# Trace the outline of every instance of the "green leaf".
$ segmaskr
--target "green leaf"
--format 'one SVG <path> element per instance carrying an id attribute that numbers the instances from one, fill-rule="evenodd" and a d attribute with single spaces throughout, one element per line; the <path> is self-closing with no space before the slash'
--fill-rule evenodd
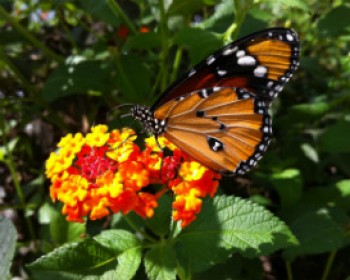
<path id="1" fill-rule="evenodd" d="M 7 148 L 4 147 L 6 146 L 0 146 L 0 161 L 6 157 L 7 155 L 7 150 L 8 148 L 9 152 L 13 152 L 19 140 L 19 138 L 17 137 L 12 139 L 7 143 Z"/>
<path id="2" fill-rule="evenodd" d="M 171 217 L 172 209 L 171 207 L 172 203 L 172 198 L 168 195 L 163 195 L 158 201 L 158 206 L 155 210 L 155 212 L 152 218 L 146 220 L 146 224 L 148 228 L 152 230 L 152 232 L 160 236 L 163 236 L 169 232 L 170 226 Z"/>
<path id="3" fill-rule="evenodd" d="M 337 37 L 343 35 L 348 35 L 350 30 L 350 16 L 349 18 L 350 11 L 350 7 L 343 5 L 342 5 L 333 9 L 323 16 L 319 21 L 317 26 L 321 33 L 324 37 Z"/>
<path id="4" fill-rule="evenodd" d="M 327 206 L 331 206 L 341 208 L 347 211 L 350 209 L 350 180 L 341 180 L 334 184 L 326 187 L 320 187 L 309 190 L 303 194 L 302 202 L 305 204 L 312 205 Z"/>
<path id="5" fill-rule="evenodd" d="M 132 279 L 140 265 L 141 261 L 141 248 L 138 239 L 134 235 L 127 231 L 121 230 L 110 230 L 102 232 L 99 236 L 95 236 L 95 240 L 107 247 L 112 249 L 118 255 L 117 259 L 119 263 L 115 272 L 116 279 L 126 280 L 128 279 Z"/>
<path id="6" fill-rule="evenodd" d="M 129 221 L 135 226 L 139 228 L 143 228 L 145 225 L 145 219 L 139 216 L 134 212 L 129 212 L 128 214 L 124 215 L 123 214 L 119 212 L 120 213 L 113 214 L 111 222 L 111 228 L 119 229 L 123 229 L 128 231 L 132 231 L 133 229 L 130 225 Z M 127 219 L 128 221 L 125 220 Z"/>
<path id="7" fill-rule="evenodd" d="M 17 233 L 15 228 L 12 223 L 12 222 L 0 215 L 0 270 L 0 274 L 3 279 L 6 279 L 9 274 L 10 268 L 15 251 L 15 247 L 17 239 Z"/>
<path id="8" fill-rule="evenodd" d="M 248 257 L 254 257 L 270 253 L 277 250 L 297 243 L 295 237 L 284 223 L 264 208 L 249 201 L 234 197 L 219 196 L 214 198 L 213 202 L 207 200 L 204 204 L 201 212 L 196 221 L 186 228 L 179 236 L 177 241 L 177 245 L 181 261 L 183 267 L 190 267 L 193 272 L 204 270 L 208 268 L 214 264 L 222 261 L 232 254 L 232 250 L 237 251 Z"/>
<path id="9" fill-rule="evenodd" d="M 281 0 L 275 1 L 270 0 L 273 5 L 276 5 L 276 2 L 282 3 L 285 8 L 298 8 L 304 11 L 309 11 L 309 7 L 307 3 L 305 1 L 301 0 Z"/>
<path id="10" fill-rule="evenodd" d="M 210 280 L 214 279 L 225 280 L 242 280 L 246 279 L 253 280 L 259 280 L 263 274 L 263 268 L 261 264 L 261 260 L 259 258 L 251 259 L 244 258 L 238 254 L 233 254 L 225 263 L 221 263 L 214 266 L 208 270 L 197 274 L 194 277 L 195 280 Z"/>
<path id="11" fill-rule="evenodd" d="M 159 244 L 151 249 L 146 253 L 144 262 L 147 276 L 151 280 L 169 280 L 176 279 L 176 254 L 172 244 Z"/>
<path id="12" fill-rule="evenodd" d="M 138 248 L 140 244 L 138 240 L 133 234 L 128 231 L 124 230 L 118 230 L 115 229 L 111 230 L 106 230 L 104 231 L 100 234 L 94 237 L 94 240 L 98 241 L 99 243 L 107 248 L 111 249 L 113 252 L 117 254 L 131 248 Z"/>
<path id="13" fill-rule="evenodd" d="M 222 46 L 222 42 L 220 38 L 215 34 L 211 32 L 197 28 L 184 28 L 175 34 L 174 40 L 178 45 L 190 48 L 189 49 L 189 53 L 192 65 L 193 64 L 197 63 L 201 60 L 215 51 Z"/>
<path id="14" fill-rule="evenodd" d="M 205 30 L 210 29 L 213 31 L 222 33 L 226 31 L 227 28 L 231 25 L 234 18 L 233 11 L 234 7 L 233 5 L 233 1 L 222 1 L 221 3 L 216 6 L 213 14 L 202 22 L 197 25 Z"/>
<path id="15" fill-rule="evenodd" d="M 28 266 L 33 272 L 37 279 L 43 275 L 50 276 L 50 279 L 107 279 L 132 279 L 136 272 L 141 261 L 141 254 L 138 241 L 131 233 L 124 231 L 111 230 L 105 232 L 94 239 L 87 239 L 78 243 L 72 243 L 65 245 L 42 257 Z"/>
<path id="16" fill-rule="evenodd" d="M 53 241 L 58 244 L 63 244 L 68 242 L 77 241 L 81 240 L 81 236 L 85 231 L 85 223 L 80 223 L 68 222 L 58 209 L 54 207 L 48 203 L 45 203 L 39 210 L 39 217 L 41 224 L 48 224 L 49 226 L 50 235 Z"/>
<path id="17" fill-rule="evenodd" d="M 342 120 L 333 125 L 329 126 L 323 134 L 319 138 L 320 143 L 320 147 L 322 151 L 332 153 L 332 154 L 350 152 L 350 146 L 349 142 L 350 136 L 350 122 L 348 121 Z"/>
<path id="18" fill-rule="evenodd" d="M 33 270 L 45 270 L 55 272 L 59 275 L 62 272 L 74 273 L 78 275 L 82 276 L 88 273 L 101 275 L 105 269 L 100 270 L 107 266 L 112 267 L 117 265 L 116 260 L 112 250 L 103 246 L 93 239 L 87 239 L 78 243 L 73 243 L 67 244 L 41 257 L 28 266 Z"/>
<path id="19" fill-rule="evenodd" d="M 125 51 L 129 50 L 130 49 L 145 50 L 154 48 L 162 46 L 161 45 L 161 38 L 159 34 L 154 32 L 148 32 L 146 33 L 139 33 L 134 36 L 129 36 L 127 41 L 125 45 L 123 47 Z"/>
<path id="20" fill-rule="evenodd" d="M 307 158 L 311 160 L 312 162 L 317 163 L 319 162 L 319 158 L 317 150 L 314 147 L 307 143 L 305 143 L 301 145 L 301 148 Z"/>
<path id="21" fill-rule="evenodd" d="M 171 15 L 191 16 L 195 12 L 203 8 L 205 0 L 190 0 L 192 1 L 184 0 L 173 0 L 168 10 L 168 14 Z"/>
<path id="22" fill-rule="evenodd" d="M 99 19 L 115 27 L 118 27 L 120 23 L 120 20 L 110 8 L 108 4 L 108 0 L 100 0 L 96 2 L 95 0 L 79 0 L 78 2 L 81 8 L 85 10 L 87 12 Z"/>
<path id="23" fill-rule="evenodd" d="M 254 194 L 256 195 L 252 195 L 249 197 L 249 201 L 250 200 L 253 202 L 262 206 L 269 206 L 273 205 L 272 201 L 268 198 L 264 196 L 259 194 Z"/>
<path id="24" fill-rule="evenodd" d="M 288 111 L 288 117 L 295 122 L 296 121 L 302 121 L 303 123 L 309 120 L 319 119 L 321 117 L 327 113 L 330 108 L 329 104 L 325 102 L 319 101 L 321 102 L 316 102 L 310 103 L 300 104 L 292 106 Z"/>
<path id="25" fill-rule="evenodd" d="M 348 218 L 344 212 L 341 212 L 334 209 L 321 208 L 313 212 L 307 212 L 303 215 L 299 215 L 290 225 L 292 230 L 298 238 L 300 245 L 292 247 L 286 249 L 285 254 L 287 258 L 291 259 L 299 255 L 324 253 L 339 249 L 344 245 L 346 238 L 345 225 L 349 222 Z M 343 224 L 342 224 L 336 220 L 342 220 Z"/>
<path id="26" fill-rule="evenodd" d="M 119 60 L 117 64 L 117 71 L 116 80 L 118 88 L 120 89 L 124 97 L 124 101 L 129 102 L 146 103 L 150 99 L 149 95 L 151 87 L 150 79 L 151 77 L 149 69 L 145 67 L 143 61 L 136 56 L 128 55 L 122 55 Z"/>
<path id="27" fill-rule="evenodd" d="M 271 177 L 271 182 L 277 191 L 281 200 L 281 204 L 282 208 L 287 208 L 296 203 L 300 198 L 302 194 L 302 188 L 303 184 L 301 175 L 299 170 L 295 169 L 288 169 L 278 173 L 274 173 Z"/>
<path id="28" fill-rule="evenodd" d="M 91 91 L 98 92 L 106 92 L 112 89 L 111 83 L 110 81 L 112 69 L 110 64 L 99 61 L 80 61 L 73 64 L 65 65 L 60 66 L 53 71 L 46 82 L 41 96 L 47 101 L 51 102 L 63 97 L 74 94 L 85 94 Z"/>

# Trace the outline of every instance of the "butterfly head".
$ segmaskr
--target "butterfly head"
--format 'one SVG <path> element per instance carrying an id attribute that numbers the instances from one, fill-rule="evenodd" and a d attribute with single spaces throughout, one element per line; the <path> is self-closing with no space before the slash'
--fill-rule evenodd
<path id="1" fill-rule="evenodd" d="M 165 132 L 166 128 L 166 120 L 155 119 L 154 116 L 153 112 L 151 110 L 149 106 L 134 105 L 131 109 L 131 116 L 137 120 L 141 122 L 146 131 L 150 133 L 155 135 L 159 135 Z"/>

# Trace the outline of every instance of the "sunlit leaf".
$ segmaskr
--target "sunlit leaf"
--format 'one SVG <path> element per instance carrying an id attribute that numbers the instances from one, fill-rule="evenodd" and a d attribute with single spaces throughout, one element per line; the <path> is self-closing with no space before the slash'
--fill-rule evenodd
<path id="1" fill-rule="evenodd" d="M 305 143 L 301 145 L 301 148 L 304 153 L 306 157 L 315 163 L 317 163 L 319 162 L 319 158 L 317 150 L 309 144 L 307 143 Z"/>
<path id="2" fill-rule="evenodd" d="M 196 221 L 185 229 L 178 239 L 177 247 L 182 260 L 182 267 L 190 266 L 193 271 L 200 271 L 205 269 L 216 263 L 220 262 L 227 258 L 233 252 L 239 252 L 246 256 L 252 257 L 270 253 L 277 250 L 298 243 L 294 236 L 285 224 L 271 213 L 262 207 L 249 201 L 234 197 L 217 196 L 213 202 L 207 200 L 202 210 Z"/>
<path id="3" fill-rule="evenodd" d="M 121 279 L 125 280 L 132 279 L 140 263 L 141 259 L 138 241 L 134 235 L 126 231 L 118 230 L 106 231 L 93 239 L 87 239 L 78 243 L 73 243 L 67 244 L 38 259 L 29 266 L 34 275 L 34 279 L 42 279 L 43 275 L 52 277 L 49 279 L 99 279 L 103 280 L 112 279 Z"/>
<path id="4" fill-rule="evenodd" d="M 8 275 L 9 277 L 10 268 L 15 251 L 15 247 L 17 239 L 17 233 L 15 228 L 12 223 L 12 222 L 7 219 L 3 218 L 0 214 L 0 270 L 0 274 L 3 279 L 6 279 Z"/>
<path id="5" fill-rule="evenodd" d="M 169 244 L 159 244 L 155 246 L 148 251 L 145 256 L 145 265 L 147 277 L 151 280 L 176 280 L 176 254 L 174 248 Z"/>

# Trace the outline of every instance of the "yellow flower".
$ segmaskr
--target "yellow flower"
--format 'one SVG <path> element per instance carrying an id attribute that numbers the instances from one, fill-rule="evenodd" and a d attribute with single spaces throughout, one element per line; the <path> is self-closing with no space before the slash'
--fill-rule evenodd
<path id="1" fill-rule="evenodd" d="M 132 142 L 127 141 L 122 144 L 116 143 L 112 145 L 106 155 L 110 158 L 121 163 L 122 162 L 129 160 L 130 157 L 133 152 L 139 152 L 139 148 Z"/>
<path id="2" fill-rule="evenodd" d="M 161 148 L 165 148 L 166 147 L 171 150 L 175 150 L 176 146 L 173 144 L 166 138 L 162 136 L 161 136 L 157 138 L 158 142 L 158 144 L 155 137 L 153 136 L 150 137 L 145 139 L 145 142 L 146 146 L 152 149 L 152 151 L 156 152 L 160 152 L 159 146 L 159 144 Z"/>
<path id="3" fill-rule="evenodd" d="M 203 175 L 207 169 L 207 168 L 200 164 L 200 163 L 194 161 L 188 162 L 189 161 L 182 163 L 179 173 L 182 178 L 187 181 L 192 181 L 199 180 Z"/>
<path id="4" fill-rule="evenodd" d="M 91 130 L 92 132 L 87 134 L 86 137 L 86 144 L 91 147 L 100 147 L 106 144 L 109 138 L 109 133 L 105 133 L 108 131 L 108 127 L 105 125 L 98 125 L 96 126 L 91 128 Z"/>
<path id="5" fill-rule="evenodd" d="M 80 133 L 75 134 L 74 137 L 73 137 L 71 133 L 70 133 L 63 137 L 57 145 L 59 148 L 63 148 L 69 150 L 73 153 L 75 154 L 79 152 L 80 151 L 82 146 L 85 144 L 85 140 L 82 134 Z"/>
<path id="6" fill-rule="evenodd" d="M 55 174 L 59 174 L 65 170 L 71 165 L 74 158 L 74 155 L 69 153 L 65 151 L 58 150 L 57 152 L 52 152 L 46 162 L 46 175 L 48 178 L 52 178 Z"/>

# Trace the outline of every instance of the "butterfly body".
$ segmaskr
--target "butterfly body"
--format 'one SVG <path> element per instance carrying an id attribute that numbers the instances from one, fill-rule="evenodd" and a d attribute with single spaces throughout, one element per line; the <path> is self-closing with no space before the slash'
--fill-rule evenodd
<path id="1" fill-rule="evenodd" d="M 267 148 L 272 134 L 271 119 L 267 111 L 268 105 L 276 97 L 297 67 L 299 55 L 299 43 L 297 35 L 291 29 L 277 28 L 272 28 L 250 35 L 228 45 L 211 55 L 206 59 L 191 69 L 181 78 L 170 86 L 152 107 L 136 105 L 132 107 L 131 113 L 134 118 L 140 121 L 148 132 L 156 136 L 163 135 L 182 150 L 207 167 L 225 174 L 243 174 L 251 169 L 263 155 Z"/>

